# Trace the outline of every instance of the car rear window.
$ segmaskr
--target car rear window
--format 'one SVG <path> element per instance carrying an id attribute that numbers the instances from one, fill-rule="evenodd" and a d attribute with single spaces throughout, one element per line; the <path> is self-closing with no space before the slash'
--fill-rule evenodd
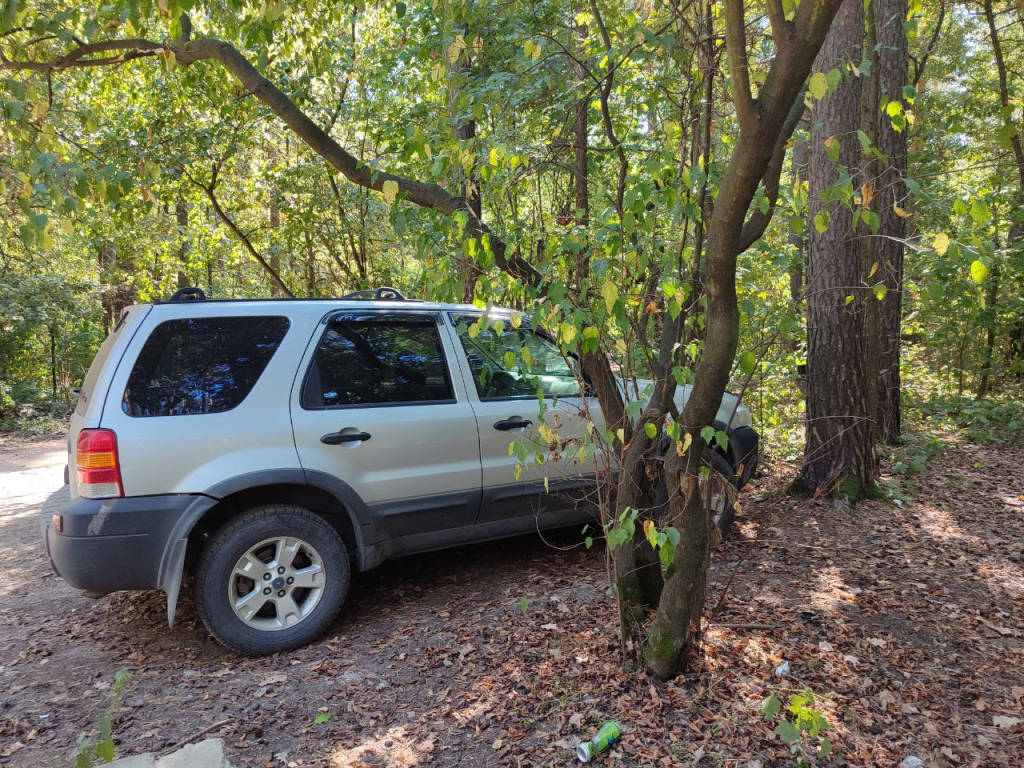
<path id="1" fill-rule="evenodd" d="M 218 413 L 234 409 L 248 396 L 277 350 L 289 327 L 289 321 L 285 316 L 196 318 L 165 321 L 155 328 L 145 343 L 130 375 L 122 402 L 123 412 L 134 417 L 151 417 Z"/>
<path id="2" fill-rule="evenodd" d="M 362 314 L 340 316 L 332 320 L 320 342 L 304 383 L 301 402 L 305 409 L 453 402 L 452 388 L 435 318 L 406 314 L 374 317 Z"/>

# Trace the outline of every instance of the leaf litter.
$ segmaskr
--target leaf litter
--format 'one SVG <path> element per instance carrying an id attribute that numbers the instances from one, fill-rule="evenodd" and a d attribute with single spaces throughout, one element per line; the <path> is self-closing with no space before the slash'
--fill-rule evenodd
<path id="1" fill-rule="evenodd" d="M 841 514 L 828 502 L 785 498 L 783 488 L 796 467 L 773 463 L 755 484 L 736 532 L 717 547 L 709 586 L 705 657 L 699 670 L 666 684 L 620 663 L 613 607 L 606 595 L 603 552 L 584 549 L 575 531 L 556 535 L 555 542 L 574 550 L 554 550 L 532 537 L 409 558 L 355 578 L 345 615 L 321 641 L 291 654 L 261 659 L 237 658 L 208 639 L 187 596 L 179 610 L 179 627 L 166 628 L 162 594 L 118 594 L 98 603 L 79 598 L 62 582 L 46 576 L 45 560 L 36 552 L 34 519 L 2 520 L 4 569 L 18 584 L 0 608 L 0 764 L 47 767 L 92 726 L 116 669 L 132 670 L 131 696 L 142 705 L 117 712 L 114 725 L 120 755 L 161 749 L 226 720 L 217 731 L 236 766 L 562 766 L 572 764 L 573 746 L 611 718 L 621 723 L 623 738 L 603 762 L 623 766 L 792 766 L 788 748 L 758 710 L 764 700 L 811 690 L 830 727 L 831 754 L 816 765 L 895 766 L 915 758 L 928 767 L 1019 765 L 1024 697 L 1024 506 L 1023 453 L 953 440 L 901 507 L 870 501 Z"/>

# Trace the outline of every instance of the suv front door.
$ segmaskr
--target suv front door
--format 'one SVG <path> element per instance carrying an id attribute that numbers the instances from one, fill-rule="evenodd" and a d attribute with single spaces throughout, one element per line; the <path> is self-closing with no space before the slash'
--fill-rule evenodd
<path id="1" fill-rule="evenodd" d="M 306 356 L 292 396 L 291 412 L 297 450 L 303 469 L 331 474 L 350 486 L 371 511 L 381 537 L 389 539 L 474 524 L 480 502 L 480 460 L 474 412 L 467 401 L 461 375 L 453 375 L 435 311 L 367 311 L 337 311 L 324 320 L 322 333 Z"/>
<path id="2" fill-rule="evenodd" d="M 539 333 L 524 326 L 513 328 L 509 317 L 489 317 L 477 313 L 449 313 L 449 328 L 455 342 L 466 352 L 462 359 L 469 395 L 479 428 L 483 491 L 479 521 L 485 522 L 527 515 L 537 516 L 540 522 L 549 523 L 553 515 L 585 517 L 594 507 L 594 476 L 599 467 L 591 444 L 585 453 L 580 448 L 586 441 L 589 423 L 603 425 L 603 417 L 596 397 L 580 397 L 579 373 L 571 367 L 555 344 Z"/>

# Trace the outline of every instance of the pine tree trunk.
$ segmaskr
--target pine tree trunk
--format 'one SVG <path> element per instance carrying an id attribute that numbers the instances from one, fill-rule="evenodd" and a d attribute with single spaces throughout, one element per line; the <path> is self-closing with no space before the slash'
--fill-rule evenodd
<path id="1" fill-rule="evenodd" d="M 858 237 L 870 232 L 862 225 L 854 227 L 852 207 L 842 202 L 821 200 L 827 188 L 837 180 L 837 166 L 855 170 L 863 158 L 857 136 L 861 114 L 861 80 L 845 70 L 844 63 L 861 60 L 864 37 L 864 12 L 862 0 L 844 0 L 813 69 L 823 73 L 842 66 L 845 74 L 836 92 L 826 95 L 815 108 L 810 146 L 809 181 L 810 230 L 807 281 L 808 362 L 805 459 L 797 484 L 814 493 L 838 493 L 857 499 L 872 483 L 877 472 L 872 437 L 869 387 L 875 387 L 874 377 L 869 376 L 866 338 L 867 302 L 877 300 L 867 287 Z M 838 148 L 838 160 L 834 164 L 827 156 L 829 147 Z M 824 216 L 830 218 L 823 232 L 818 231 Z"/>
<path id="2" fill-rule="evenodd" d="M 907 127 L 899 131 L 893 129 L 892 118 L 876 106 L 878 125 L 878 149 L 888 160 L 888 165 L 881 169 L 876 185 L 880 226 L 877 253 L 880 278 L 888 290 L 880 305 L 880 343 L 878 405 L 878 438 L 887 444 L 897 441 L 901 435 L 901 339 L 904 257 L 907 221 L 896 212 L 895 207 L 908 208 L 907 191 L 903 182 L 907 169 Z M 873 5 L 878 44 L 878 73 L 881 99 L 903 103 L 902 90 L 908 83 L 908 44 L 903 22 L 907 15 L 907 0 L 874 0 Z"/>

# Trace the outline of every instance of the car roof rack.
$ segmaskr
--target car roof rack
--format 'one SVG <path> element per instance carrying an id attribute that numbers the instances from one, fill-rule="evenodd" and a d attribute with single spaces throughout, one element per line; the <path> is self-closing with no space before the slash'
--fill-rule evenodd
<path id="1" fill-rule="evenodd" d="M 205 301 L 206 297 L 205 293 L 201 288 L 195 287 L 184 287 L 177 290 L 168 301 L 170 303 L 174 302 L 197 301 Z"/>
<path id="2" fill-rule="evenodd" d="M 356 291 L 339 297 L 344 300 L 389 301 L 414 302 L 419 301 L 414 299 L 408 299 L 397 289 L 388 285 L 376 288 Z M 189 286 L 178 289 L 166 302 L 156 302 L 161 303 L 207 302 L 206 295 L 202 288 Z M 216 299 L 212 301 L 258 301 L 261 299 Z M 300 301 L 313 300 L 330 300 L 331 296 L 306 299 L 294 299 Z"/>
<path id="3" fill-rule="evenodd" d="M 341 299 L 350 300 L 367 300 L 408 301 L 404 295 L 395 288 L 386 286 L 373 289 L 369 289 L 357 291 L 344 295 Z"/>

